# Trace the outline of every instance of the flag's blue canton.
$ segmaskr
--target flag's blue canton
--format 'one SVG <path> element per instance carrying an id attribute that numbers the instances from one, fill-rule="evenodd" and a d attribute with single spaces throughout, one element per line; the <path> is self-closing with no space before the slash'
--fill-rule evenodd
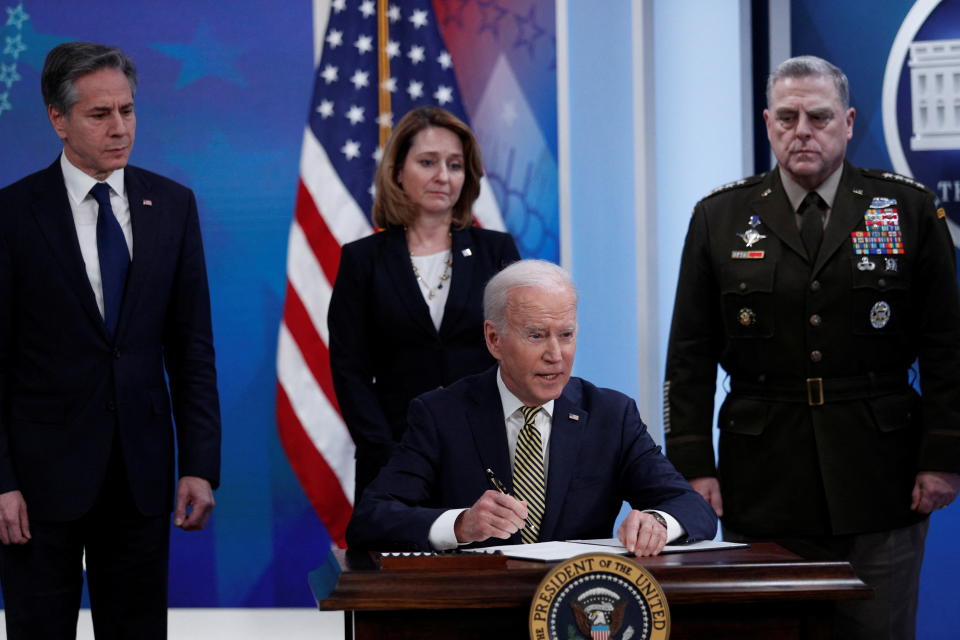
<path id="1" fill-rule="evenodd" d="M 341 179 L 363 212 L 369 217 L 372 201 L 372 187 L 378 153 L 379 138 L 378 113 L 377 24 L 374 0 L 334 0 L 326 32 L 322 56 L 316 72 L 314 92 L 309 124 Z M 429 0 L 405 0 L 402 4 L 389 6 L 389 41 L 392 124 L 413 107 L 424 104 L 442 105 L 467 123 L 450 56 L 445 47 Z"/>

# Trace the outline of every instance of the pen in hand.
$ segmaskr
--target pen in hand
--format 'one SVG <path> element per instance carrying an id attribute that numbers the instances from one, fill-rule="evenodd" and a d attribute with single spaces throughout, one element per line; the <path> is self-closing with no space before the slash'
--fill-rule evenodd
<path id="1" fill-rule="evenodd" d="M 504 495 L 509 495 L 505 488 L 503 484 L 498 480 L 493 471 L 489 468 L 486 468 L 486 473 L 489 481 L 495 490 Z"/>

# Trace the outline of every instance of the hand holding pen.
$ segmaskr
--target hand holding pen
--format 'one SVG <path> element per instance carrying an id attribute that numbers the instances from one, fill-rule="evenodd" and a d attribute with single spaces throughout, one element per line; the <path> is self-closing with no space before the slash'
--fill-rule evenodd
<path id="1" fill-rule="evenodd" d="M 488 480 L 495 489 L 485 491 L 475 503 L 459 515 L 454 525 L 454 529 L 458 542 L 465 543 L 487 540 L 491 537 L 506 540 L 523 527 L 527 514 L 527 504 L 509 495 L 491 470 L 486 469 Z"/>

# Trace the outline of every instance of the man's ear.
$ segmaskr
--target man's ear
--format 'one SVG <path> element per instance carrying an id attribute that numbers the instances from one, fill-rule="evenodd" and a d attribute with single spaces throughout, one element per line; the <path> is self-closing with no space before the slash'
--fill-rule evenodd
<path id="1" fill-rule="evenodd" d="M 491 321 L 487 320 L 484 323 L 484 336 L 488 350 L 495 359 L 500 360 L 500 335 Z"/>
<path id="2" fill-rule="evenodd" d="M 60 111 L 51 105 L 48 105 L 47 109 L 50 122 L 59 138 L 62 140 L 66 139 L 65 120 L 67 119 L 68 115 Z"/>

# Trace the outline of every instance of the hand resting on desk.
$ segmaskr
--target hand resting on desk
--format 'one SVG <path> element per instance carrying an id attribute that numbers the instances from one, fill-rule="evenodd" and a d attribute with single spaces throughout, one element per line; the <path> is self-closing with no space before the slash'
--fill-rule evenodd
<path id="1" fill-rule="evenodd" d="M 471 508 L 460 513 L 455 522 L 454 532 L 459 543 L 481 542 L 490 538 L 508 539 L 523 526 L 527 515 L 526 501 L 520 501 L 509 495 L 492 490 L 486 490 Z"/>

